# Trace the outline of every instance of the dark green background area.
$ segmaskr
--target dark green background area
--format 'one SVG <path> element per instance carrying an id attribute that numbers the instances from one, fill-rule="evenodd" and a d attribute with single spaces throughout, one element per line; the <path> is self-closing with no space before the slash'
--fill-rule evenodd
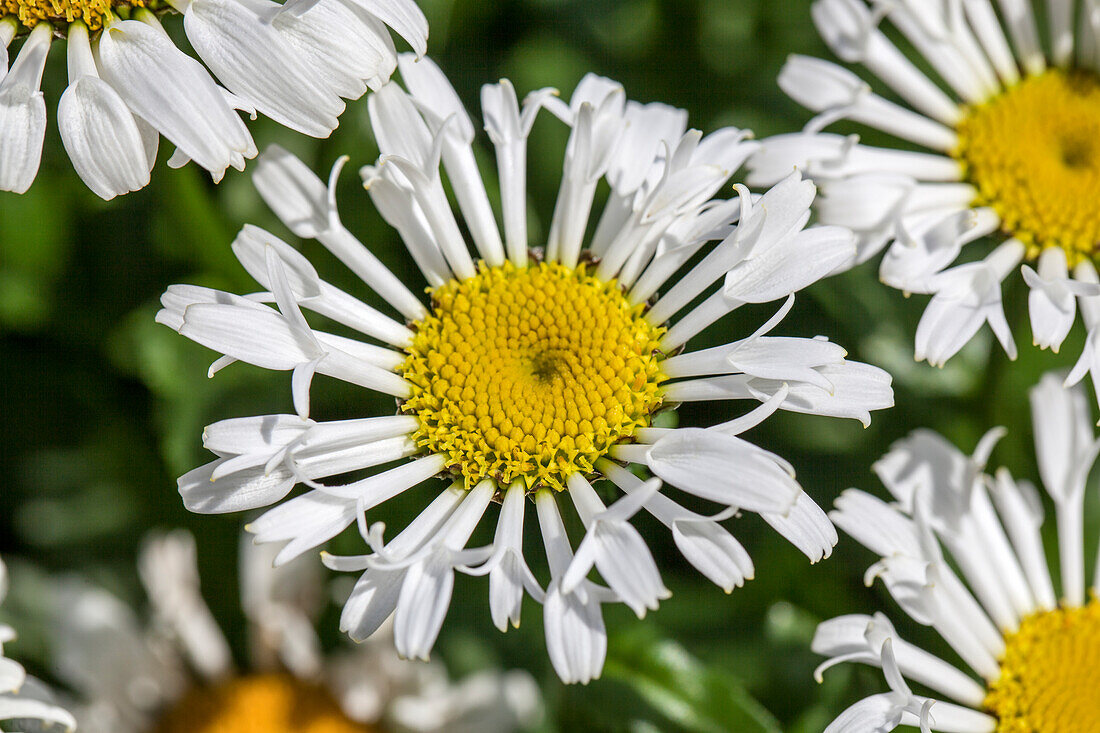
<path id="1" fill-rule="evenodd" d="M 175 172 L 164 166 L 172 146 L 164 141 L 150 187 L 106 204 L 85 189 L 71 169 L 51 121 L 41 172 L 28 195 L 0 194 L 0 553 L 12 563 L 15 578 L 37 572 L 79 571 L 139 606 L 144 603 L 133 566 L 141 536 L 152 527 L 187 527 L 198 535 L 205 596 L 244 659 L 244 622 L 237 602 L 236 549 L 243 516 L 203 517 L 186 513 L 175 490 L 175 476 L 211 458 L 201 450 L 201 427 L 227 417 L 292 411 L 288 375 L 235 364 L 208 381 L 205 368 L 215 356 L 152 321 L 160 294 L 170 283 L 187 282 L 243 292 L 256 289 L 233 258 L 228 245 L 244 222 L 259 224 L 294 242 L 257 196 L 246 173 L 231 171 L 217 187 L 194 165 Z M 605 608 L 611 640 L 605 677 L 584 687 L 562 687 L 548 665 L 539 608 L 528 600 L 522 628 L 500 635 L 489 621 L 486 579 L 461 577 L 437 652 L 456 675 L 487 665 L 528 668 L 540 682 L 548 704 L 547 730 L 817 731 L 855 699 L 887 688 L 876 671 L 845 667 L 830 671 L 821 686 L 811 676 L 818 659 L 807 649 L 816 622 L 834 615 L 885 608 L 908 638 L 950 655 L 930 633 L 907 622 L 879 588 L 864 589 L 862 572 L 875 558 L 845 537 L 829 560 L 814 566 L 756 518 L 749 516 L 730 523 L 756 562 L 757 578 L 727 597 L 684 563 L 662 526 L 638 519 L 674 596 L 641 622 L 622 606 Z M 475 118 L 480 85 L 508 76 L 521 94 L 541 86 L 557 86 L 566 96 L 587 70 L 620 80 L 633 100 L 669 102 L 691 110 L 691 125 L 706 132 L 725 125 L 754 128 L 758 137 L 798 129 L 808 117 L 777 90 L 774 80 L 788 52 L 824 55 L 803 0 L 453 0 L 424 0 L 431 25 L 430 52 L 447 72 Z M 825 507 L 849 485 L 884 493 L 869 469 L 890 443 L 918 426 L 934 427 L 968 452 L 987 428 L 1003 424 L 1011 430 L 993 456 L 1020 476 L 1035 478 L 1026 390 L 1045 369 L 1068 367 L 1083 341 L 1077 330 L 1058 357 L 1031 347 L 1022 284 L 1010 281 L 1005 300 L 1022 352 L 1011 364 L 985 331 L 942 371 L 912 362 L 912 338 L 925 298 L 907 299 L 879 284 L 873 262 L 803 292 L 779 332 L 788 335 L 825 335 L 849 349 L 851 358 L 883 366 L 895 376 L 897 408 L 875 414 L 873 425 L 783 413 L 747 436 L 793 462 L 803 486 Z M 251 126 L 259 147 L 279 141 L 324 175 L 340 153 L 352 156 L 340 183 L 341 212 L 348 227 L 400 273 L 417 283 L 395 233 L 382 223 L 359 184 L 356 169 L 376 158 L 363 100 L 352 103 L 329 140 L 308 140 L 262 119 Z M 559 181 L 565 131 L 546 114 L 536 127 L 529 151 L 529 189 L 537 216 L 532 238 L 545 229 Z M 393 408 L 385 400 L 318 378 L 312 413 L 325 419 L 376 414 Z M 11 653 L 24 656 L 32 670 L 49 678 L 42 627 L 33 616 L 35 598 L 16 584 L 9 609 L 25 632 Z M 740 311 L 706 334 L 703 344 L 747 336 L 772 313 L 776 305 Z M 432 488 L 423 486 L 372 514 L 398 528 L 426 502 Z M 356 292 L 353 280 L 314 242 L 301 245 L 323 276 Z M 58 43 L 44 85 L 51 118 L 64 84 L 63 48 Z M 743 405 L 682 409 L 680 424 L 701 425 L 727 419 Z M 322 622 L 327 643 L 340 644 L 333 608 Z M 361 551 L 353 532 L 333 543 L 340 552 Z M 527 554 L 539 572 L 541 544 L 531 535 Z M 484 171 L 495 170 L 487 141 L 481 137 Z"/>

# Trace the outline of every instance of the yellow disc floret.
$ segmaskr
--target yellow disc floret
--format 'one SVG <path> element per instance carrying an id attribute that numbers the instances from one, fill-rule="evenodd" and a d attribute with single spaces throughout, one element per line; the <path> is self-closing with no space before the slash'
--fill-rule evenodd
<path id="1" fill-rule="evenodd" d="M 630 439 L 636 429 L 646 426 L 661 400 L 658 340 L 663 331 L 643 319 L 644 305 L 631 305 L 615 282 L 603 282 L 589 274 L 584 264 L 574 269 L 545 262 L 525 268 L 481 266 L 474 278 L 446 283 L 432 292 L 432 314 L 414 325 L 417 332 L 402 373 L 413 386 L 413 395 L 401 409 L 420 418 L 416 441 L 429 451 L 447 456 L 449 469 L 469 487 L 487 477 L 503 485 L 521 479 L 529 489 L 539 485 L 560 490 L 570 473 L 592 471 L 594 462 L 616 443 Z"/>
<path id="2" fill-rule="evenodd" d="M 154 733 L 371 733 L 375 728 L 354 722 L 346 716 L 328 691 L 320 687 L 280 673 L 240 677 L 210 688 L 197 687 L 186 695 L 162 718 L 154 729 Z"/>
<path id="3" fill-rule="evenodd" d="M 991 684 L 985 702 L 986 709 L 998 719 L 997 733 L 1093 733 L 1100 730 L 1100 602 L 1094 598 L 1087 606 L 1036 613 L 1024 619 L 1018 631 L 1006 637 L 1006 650 L 1002 661 L 1000 678 Z"/>
<path id="4" fill-rule="evenodd" d="M 1050 246 L 1064 249 L 1071 267 L 1084 258 L 1095 258 L 1100 244 L 1100 78 L 1092 74 L 1054 69 L 1024 80 L 984 104 L 972 108 L 958 126 L 959 145 L 953 155 L 963 164 L 966 178 L 979 190 L 977 204 L 990 206 L 1000 215 L 1003 231 L 1027 244 L 1031 258 Z"/>
<path id="5" fill-rule="evenodd" d="M 41 22 L 51 23 L 63 35 L 69 23 L 81 19 L 92 32 L 102 27 L 112 12 L 137 7 L 145 7 L 149 4 L 144 0 L 126 0 L 122 2 L 115 0 L 0 0 L 0 16 L 14 16 L 25 28 L 32 28 Z"/>

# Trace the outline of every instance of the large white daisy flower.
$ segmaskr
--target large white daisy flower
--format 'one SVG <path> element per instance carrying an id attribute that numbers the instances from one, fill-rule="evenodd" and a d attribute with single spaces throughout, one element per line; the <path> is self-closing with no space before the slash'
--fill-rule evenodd
<path id="1" fill-rule="evenodd" d="M 71 731 L 76 728 L 76 721 L 72 714 L 63 708 L 36 698 L 21 691 L 28 679 L 25 669 L 16 661 L 4 655 L 3 645 L 16 639 L 15 631 L 8 625 L 0 624 L 0 721 L 17 721 L 22 724 L 32 720 L 48 728 Z M 5 563 L 0 559 L 0 603 L 2 603 L 8 592 L 8 573 Z"/>
<path id="2" fill-rule="evenodd" d="M 266 115 L 282 125 L 314 137 L 327 137 L 337 125 L 347 100 L 385 83 L 396 67 L 396 54 L 389 30 L 394 28 L 420 54 L 424 53 L 428 29 L 424 16 L 412 0 L 249 0 L 0 0 L 0 190 L 26 192 L 38 172 L 46 124 L 46 108 L 40 84 L 51 42 L 56 36 L 67 40 L 68 84 L 58 103 L 57 118 L 63 144 L 77 172 L 91 190 L 106 200 L 142 188 L 148 183 L 161 134 L 177 147 L 168 164 L 177 168 L 192 159 L 219 181 L 229 166 L 239 169 L 258 152 L 237 110 Z M 186 37 L 210 71 L 175 45 L 158 18 L 167 14 L 182 14 Z M 7 49 L 18 36 L 25 39 L 9 70 Z"/>
<path id="3" fill-rule="evenodd" d="M 184 530 L 150 536 L 142 550 L 138 568 L 151 605 L 148 619 L 105 590 L 71 579 L 58 585 L 56 604 L 58 646 L 54 658 L 57 673 L 76 693 L 73 708 L 81 733 L 229 733 L 260 730 L 269 733 L 352 733 L 481 731 L 507 733 L 533 721 L 541 709 L 538 688 L 528 673 L 483 671 L 451 684 L 442 665 L 420 665 L 398 659 L 390 635 L 382 634 L 353 650 L 324 653 L 314 630 L 315 617 L 327 600 L 316 562 L 299 562 L 273 569 L 272 552 L 243 540 L 240 558 L 241 605 L 248 623 L 251 659 L 246 672 L 235 668 L 227 641 L 201 595 L 194 538 Z"/>
<path id="4" fill-rule="evenodd" d="M 850 226 L 858 235 L 858 253 L 850 264 L 862 262 L 888 246 L 879 271 L 883 282 L 904 292 L 932 295 L 916 333 L 916 358 L 939 366 L 962 348 L 987 321 L 1011 358 L 1017 350 L 1000 301 L 1003 281 L 1019 267 L 1030 292 L 1028 301 L 1034 344 L 1057 351 L 1075 321 L 1078 300 L 1090 335 L 1100 328 L 1100 291 L 1096 267 L 1100 235 L 1100 42 L 1100 15 L 1093 1 L 1051 0 L 1043 4 L 1051 39 L 1044 53 L 1032 1 L 1016 0 L 990 0 L 814 0 L 811 14 L 823 39 L 844 62 L 861 65 L 899 98 L 900 104 L 880 95 L 851 70 L 821 59 L 793 55 L 780 73 L 779 84 L 788 95 L 817 114 L 802 132 L 769 138 L 748 162 L 750 184 L 770 185 L 797 165 L 822 188 L 816 209 L 820 222 Z M 853 137 L 821 132 L 840 119 L 861 123 L 933 152 L 866 146 Z M 1100 363 L 1100 337 L 1091 335 L 1073 379 Z M 906 53 L 894 44 L 899 35 L 906 41 Z M 917 66 L 931 67 L 931 78 Z"/>
<path id="5" fill-rule="evenodd" d="M 232 246 L 240 262 L 267 292 L 244 297 L 191 286 L 174 286 L 164 295 L 158 321 L 222 354 L 212 371 L 238 360 L 291 373 L 294 413 L 227 420 L 207 427 L 203 443 L 218 459 L 181 477 L 178 488 L 188 509 L 204 513 L 241 511 L 279 503 L 249 526 L 260 542 L 285 542 L 278 561 L 291 559 L 357 524 L 373 553 L 359 557 L 325 557 L 333 569 L 364 572 L 343 612 L 342 629 L 363 640 L 393 614 L 398 649 L 405 657 L 427 658 L 447 613 L 456 571 L 489 575 L 490 615 L 501 630 L 518 623 L 524 590 L 544 605 L 550 660 L 563 680 L 587 682 L 602 670 L 607 642 L 600 604 L 623 601 L 640 617 L 668 595 L 645 541 L 628 520 L 643 509 L 668 527 L 685 558 L 727 592 L 753 576 L 747 552 L 719 522 L 738 511 L 756 512 L 815 561 L 829 554 L 837 536 L 822 510 L 802 491 L 788 462 L 738 436 L 778 409 L 869 420 L 869 411 L 893 404 L 889 374 L 847 359 L 842 348 L 824 339 L 767 336 L 792 307 L 793 294 L 854 255 L 852 234 L 838 226 L 804 229 L 815 189 L 795 173 L 760 197 L 738 185 L 736 199 L 712 199 L 755 146 L 742 130 L 686 131 L 686 113 L 664 105 L 627 102 L 620 84 L 589 74 L 566 105 L 549 90 L 534 91 L 521 106 L 508 80 L 482 87 L 484 123 L 497 152 L 503 223 L 502 238 L 472 151 L 475 128 L 450 83 L 431 61 L 400 59 L 407 91 L 392 83 L 370 97 L 368 109 L 383 157 L 360 172 L 382 217 L 397 229 L 431 290 L 426 304 L 342 226 L 334 204 L 335 167 L 328 187 L 301 162 L 278 148 L 263 154 L 253 177 L 265 200 L 296 235 L 316 238 L 390 305 L 396 318 L 325 282 L 297 250 L 257 227 L 245 226 Z M 559 193 L 544 246 L 533 247 L 527 229 L 526 148 L 528 135 L 542 107 L 571 127 Z M 310 383 L 316 372 L 397 398 L 397 414 L 319 423 L 310 415 Z M 751 335 L 718 347 L 685 353 L 684 344 L 701 330 L 744 304 L 786 300 L 775 316 Z M 381 524 L 368 525 L 365 512 L 435 476 L 450 482 L 407 528 L 384 544 Z M 682 401 L 743 400 L 762 404 L 733 420 L 705 429 L 656 427 L 654 416 Z M 545 588 L 529 571 L 522 548 L 525 513 L 533 502 L 551 571 Z M 697 514 L 658 490 L 661 480 L 717 506 L 717 515 Z M 501 505 L 491 546 L 465 548 L 491 503 Z M 309 325 L 304 309 L 360 332 L 369 341 L 349 339 Z M 587 531 L 575 554 L 560 513 L 571 505 Z M 590 212 L 601 179 L 610 185 L 610 196 L 589 239 Z M 353 483 L 321 483 L 323 478 L 401 461 Z M 441 160 L 459 209 L 451 211 L 440 170 Z M 588 579 L 595 566 L 608 588 Z M 307 492 L 283 502 L 299 482 Z M 474 240 L 472 254 L 455 214 Z M 644 481 L 631 466 L 660 477 Z"/>
<path id="6" fill-rule="evenodd" d="M 1062 375 L 1047 374 L 1030 393 L 1039 473 L 1054 506 L 1060 559 L 1058 589 L 1045 558 L 1042 539 L 1043 501 L 1029 481 L 1016 481 L 1005 468 L 986 474 L 986 459 L 1003 430 L 989 431 L 971 457 L 963 454 L 933 431 L 919 430 L 899 442 L 874 467 L 895 501 L 891 504 L 854 488 L 842 493 L 831 516 L 835 524 L 881 557 L 866 573 L 868 583 L 880 578 L 896 602 L 912 619 L 935 630 L 964 663 L 965 671 L 899 636 L 885 614 L 841 616 L 820 624 L 812 648 L 830 658 L 819 670 L 850 660 L 881 667 L 892 691 L 863 699 L 836 718 L 826 733 L 886 732 L 901 724 L 956 733 L 1063 733 L 1100 730 L 1100 562 L 1087 593 L 1083 509 L 1086 479 L 1099 450 L 1084 390 L 1062 388 Z M 909 681 L 924 687 L 931 695 L 912 692 Z"/>

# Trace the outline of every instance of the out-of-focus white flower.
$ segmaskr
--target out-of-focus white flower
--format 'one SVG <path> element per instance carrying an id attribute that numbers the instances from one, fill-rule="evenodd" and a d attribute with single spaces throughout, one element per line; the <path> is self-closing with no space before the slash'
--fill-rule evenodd
<path id="1" fill-rule="evenodd" d="M 241 606 L 248 621 L 251 659 L 245 671 L 235 668 L 227 642 L 201 595 L 194 538 L 182 530 L 148 537 L 138 567 L 151 604 L 151 616 L 144 621 L 119 599 L 80 580 L 61 582 L 56 603 L 59 632 L 55 661 L 58 675 L 73 688 L 79 702 L 75 708 L 81 731 L 92 733 L 143 733 L 149 730 L 196 733 L 249 728 L 274 733 L 292 733 L 311 726 L 342 733 L 474 730 L 507 733 L 533 722 L 541 712 L 541 698 L 533 680 L 525 672 L 482 671 L 453 684 L 440 665 L 418 665 L 398 658 L 389 630 L 352 650 L 323 651 L 313 625 L 325 601 L 319 565 L 301 560 L 273 568 L 274 550 L 242 539 L 240 553 Z"/>
<path id="2" fill-rule="evenodd" d="M 76 719 L 64 708 L 39 699 L 22 689 L 28 680 L 26 672 L 18 662 L 4 655 L 3 645 L 16 639 L 15 629 L 0 623 L 0 721 L 37 721 L 46 726 L 56 726 L 69 732 L 76 729 Z M 9 581 L 6 564 L 0 559 L 0 604 L 7 595 Z"/>

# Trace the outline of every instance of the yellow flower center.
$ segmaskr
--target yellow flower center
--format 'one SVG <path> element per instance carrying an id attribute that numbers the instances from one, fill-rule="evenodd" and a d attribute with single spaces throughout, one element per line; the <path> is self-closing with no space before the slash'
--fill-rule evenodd
<path id="1" fill-rule="evenodd" d="M 637 428 L 647 426 L 661 400 L 658 340 L 663 331 L 643 319 L 644 305 L 632 306 L 615 282 L 602 282 L 588 273 L 585 264 L 573 269 L 547 262 L 520 269 L 508 263 L 501 267 L 480 266 L 478 274 L 466 280 L 449 282 L 432 291 L 432 314 L 414 325 L 416 331 L 402 374 L 413 386 L 413 395 L 401 409 L 420 418 L 416 441 L 430 452 L 447 456 L 449 470 L 469 488 L 486 477 L 505 485 L 521 478 L 528 489 L 538 485 L 561 490 L 568 474 L 593 471 L 593 463 L 615 443 L 629 439 Z"/>
<path id="2" fill-rule="evenodd" d="M 240 677 L 215 687 L 194 689 L 182 698 L 157 724 L 153 733 L 372 733 L 373 727 L 353 722 L 343 713 L 328 691 L 318 686 L 282 674 L 265 674 Z"/>
<path id="3" fill-rule="evenodd" d="M 1027 245 L 1031 258 L 1050 246 L 1064 249 L 1071 267 L 1084 258 L 1095 258 L 1100 240 L 1100 79 L 1091 73 L 1051 70 L 1028 78 L 989 101 L 971 109 L 958 126 L 959 145 L 953 155 L 964 165 L 965 176 L 978 190 L 977 204 L 991 206 L 1000 217 L 1004 231 Z"/>
<path id="4" fill-rule="evenodd" d="M 138 0 L 0 0 L 0 17 L 13 16 L 26 28 L 32 28 L 41 22 L 50 23 L 64 36 L 69 23 L 80 19 L 93 31 L 101 28 L 112 12 L 121 13 L 124 17 L 129 9 L 137 7 L 156 7 L 162 4 L 155 1 Z"/>
<path id="5" fill-rule="evenodd" d="M 1033 614 L 1022 622 L 1019 630 L 1006 638 L 1006 650 L 1001 665 L 1001 677 L 991 684 L 985 702 L 986 709 L 998 719 L 997 733 L 1093 733 L 1100 730 L 1100 602 L 1095 598 L 1084 607 L 1061 609 Z"/>

